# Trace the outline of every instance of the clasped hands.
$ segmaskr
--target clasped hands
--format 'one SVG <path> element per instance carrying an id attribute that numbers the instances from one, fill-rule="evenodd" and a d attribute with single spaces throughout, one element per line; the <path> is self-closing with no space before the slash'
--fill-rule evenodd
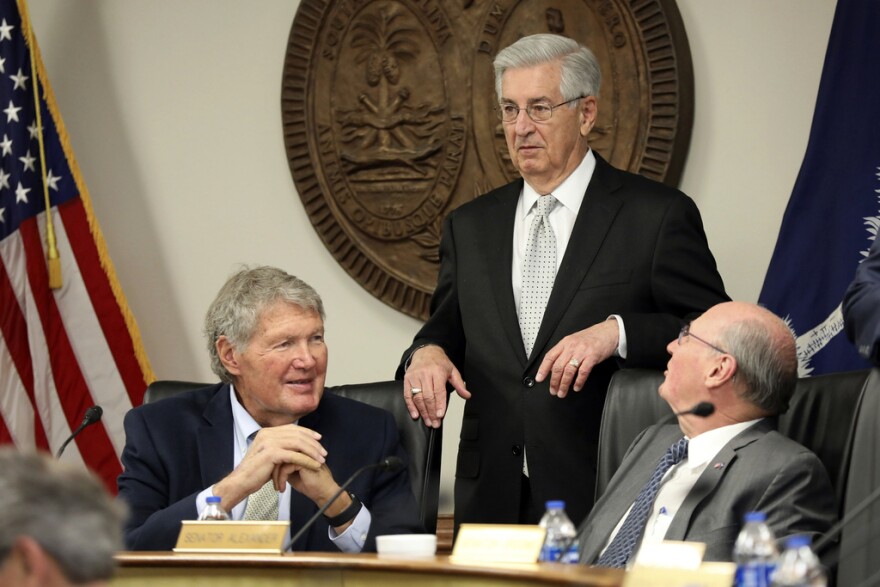
<path id="1" fill-rule="evenodd" d="M 581 390 L 594 366 L 612 356 L 617 350 L 619 339 L 619 330 L 616 319 L 610 319 L 564 337 L 546 353 L 539 367 L 535 378 L 538 383 L 550 377 L 549 386 L 551 395 L 564 398 L 570 389 L 576 392 Z M 404 378 L 404 398 L 411 417 L 416 420 L 420 415 L 426 425 L 437 428 L 445 415 L 447 406 L 446 384 L 451 385 L 462 399 L 469 399 L 471 394 L 458 371 L 441 347 L 429 344 L 414 351 Z"/>
<path id="2" fill-rule="evenodd" d="M 229 511 L 271 479 L 277 491 L 283 492 L 287 483 L 320 506 L 332 497 L 339 487 L 326 463 L 327 452 L 320 443 L 321 435 L 313 430 L 297 425 L 282 425 L 261 429 L 254 438 L 249 449 L 237 467 L 226 477 L 214 485 L 213 493 L 221 498 L 221 506 Z M 340 496 L 328 509 L 325 515 L 332 516 L 344 510 L 351 503 L 348 494 Z"/>

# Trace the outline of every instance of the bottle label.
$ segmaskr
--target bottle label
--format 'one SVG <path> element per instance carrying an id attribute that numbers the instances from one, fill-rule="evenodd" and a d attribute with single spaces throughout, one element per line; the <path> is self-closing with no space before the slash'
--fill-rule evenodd
<path id="1" fill-rule="evenodd" d="M 576 564 L 579 560 L 579 549 L 578 542 L 576 539 L 563 554 L 559 544 L 545 544 L 542 548 L 539 559 L 542 562 L 558 562 L 568 564 Z"/>
<path id="2" fill-rule="evenodd" d="M 775 569 L 775 565 L 761 562 L 755 562 L 753 563 L 746 563 L 738 566 L 736 570 L 735 583 L 736 587 L 771 587 L 771 575 Z"/>

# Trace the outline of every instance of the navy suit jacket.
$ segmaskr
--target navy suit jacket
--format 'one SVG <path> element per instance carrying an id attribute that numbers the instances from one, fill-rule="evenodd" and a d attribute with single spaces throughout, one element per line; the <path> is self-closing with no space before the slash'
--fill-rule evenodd
<path id="1" fill-rule="evenodd" d="M 126 443 L 122 456 L 123 472 L 118 479 L 119 495 L 130 507 L 130 516 L 125 525 L 125 546 L 132 550 L 169 550 L 175 546 L 181 521 L 197 519 L 196 497 L 199 492 L 222 479 L 233 470 L 234 432 L 228 384 L 218 384 L 131 409 L 125 418 Z M 364 403 L 325 393 L 317 410 L 300 420 L 300 424 L 322 434 L 321 443 L 328 452 L 327 465 L 340 485 L 361 466 L 376 463 L 391 455 L 396 455 L 406 463 L 407 457 L 399 442 L 396 424 L 388 412 Z M 364 551 L 375 551 L 375 535 L 422 532 L 415 500 L 404 466 L 400 472 L 364 471 L 349 488 L 371 512 L 372 520 Z M 322 515 L 310 530 L 291 547 L 295 551 L 339 551 L 328 538 L 328 525 Z M 293 489 L 291 496 L 291 534 L 295 533 L 319 508 L 312 501 Z"/>
<path id="2" fill-rule="evenodd" d="M 612 358 L 594 367 L 583 390 L 560 399 L 549 395 L 549 378 L 539 384 L 533 379 L 544 355 L 565 336 L 606 320 L 612 314 L 622 315 L 627 335 L 627 367 L 663 368 L 667 360 L 666 345 L 676 337 L 685 319 L 727 299 L 694 202 L 679 191 L 643 177 L 615 169 L 597 154 L 595 171 L 587 189 L 549 299 L 531 358 L 525 355 L 511 279 L 514 217 L 523 183 L 521 179 L 466 203 L 447 215 L 442 234 L 440 271 L 429 318 L 404 356 L 396 377 L 403 377 L 403 363 L 418 344 L 439 344 L 461 372 L 473 397 L 465 403 L 456 471 L 455 522 L 511 523 L 518 521 L 524 448 L 528 457 L 531 492 L 537 504 L 552 499 L 565 500 L 567 513 L 577 523 L 585 517 L 593 503 L 599 427 L 608 381 L 619 365 Z"/>
<path id="3" fill-rule="evenodd" d="M 868 255 L 857 268 L 853 281 L 846 292 L 843 301 L 843 311 L 845 330 L 848 337 L 856 346 L 860 354 L 875 365 L 880 367 L 880 239 L 876 239 Z"/>
<path id="4" fill-rule="evenodd" d="M 829 529 L 835 519 L 834 494 L 826 471 L 816 455 L 775 430 L 775 421 L 771 418 L 757 423 L 736 436 L 715 455 L 685 499 L 667 530 L 665 540 L 704 542 L 706 546 L 704 561 L 731 561 L 734 544 L 747 512 L 760 511 L 767 513 L 767 522 L 778 540 L 793 534 L 807 533 L 815 537 Z M 586 564 L 594 563 L 614 529 L 652 475 L 662 454 L 683 435 L 677 424 L 662 427 L 652 442 L 652 426 L 635 440 L 619 468 L 580 531 L 581 561 Z"/>

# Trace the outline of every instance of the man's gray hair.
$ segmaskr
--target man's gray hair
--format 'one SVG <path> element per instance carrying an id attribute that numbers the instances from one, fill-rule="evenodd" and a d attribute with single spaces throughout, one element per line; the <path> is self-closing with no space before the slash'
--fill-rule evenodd
<path id="1" fill-rule="evenodd" d="M 588 48 L 569 38 L 553 34 L 536 34 L 522 38 L 499 52 L 494 61 L 496 95 L 500 101 L 502 97 L 502 77 L 506 70 L 534 66 L 561 60 L 562 64 L 560 90 L 563 100 L 572 100 L 580 96 L 594 96 L 598 97 L 601 83 L 601 74 L 598 62 L 594 54 Z"/>
<path id="2" fill-rule="evenodd" d="M 245 350 L 259 323 L 262 312 L 276 301 L 283 301 L 318 313 L 323 321 L 325 315 L 322 300 L 316 291 L 304 281 L 277 268 L 265 266 L 244 268 L 232 275 L 222 287 L 206 313 L 204 328 L 213 372 L 224 382 L 233 383 L 232 376 L 222 364 L 215 344 L 221 336 L 225 336 L 235 348 L 241 352 Z"/>
<path id="3" fill-rule="evenodd" d="M 741 380 L 740 395 L 744 399 L 773 415 L 784 413 L 788 409 L 790 400 L 794 392 L 798 375 L 797 366 L 796 345 L 793 335 L 783 322 L 774 316 L 777 323 L 774 328 L 765 321 L 750 319 L 738 321 L 721 330 L 718 343 L 735 357 L 737 362 L 736 376 Z"/>
<path id="4" fill-rule="evenodd" d="M 125 506 L 120 502 L 114 501 L 96 477 L 87 471 L 56 461 L 45 454 L 18 451 L 11 447 L 2 447 L 0 451 L 0 565 L 6 560 L 19 537 L 27 536 L 39 544 L 55 561 L 68 580 L 76 584 L 111 579 L 115 568 L 114 554 L 122 548 L 122 528 L 125 518 Z"/>

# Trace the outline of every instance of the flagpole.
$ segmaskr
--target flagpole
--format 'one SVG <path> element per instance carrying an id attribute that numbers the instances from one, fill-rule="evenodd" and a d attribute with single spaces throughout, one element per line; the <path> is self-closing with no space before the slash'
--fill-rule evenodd
<path id="1" fill-rule="evenodd" d="M 46 171 L 46 163 L 40 100 L 39 99 L 39 77 L 36 65 L 36 46 L 27 5 L 27 0 L 18 0 L 26 41 L 30 49 L 30 59 L 33 78 L 33 90 L 36 115 L 37 135 L 40 157 L 43 192 L 46 212 L 47 255 L 49 279 L 49 288 L 54 289 L 60 289 L 63 283 L 61 271 L 60 257 L 58 251 L 51 210 L 51 206 Z"/>

